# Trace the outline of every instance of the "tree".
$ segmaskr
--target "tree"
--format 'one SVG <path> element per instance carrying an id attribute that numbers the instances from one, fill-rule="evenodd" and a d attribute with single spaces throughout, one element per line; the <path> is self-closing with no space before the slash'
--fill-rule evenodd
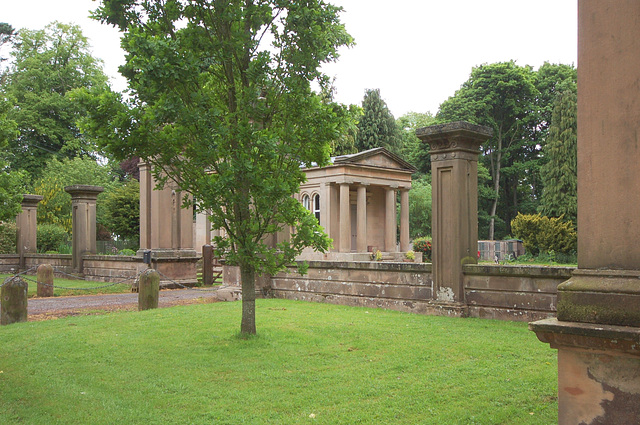
<path id="1" fill-rule="evenodd" d="M 9 141 L 9 159 L 12 170 L 22 169 L 28 171 L 34 179 L 39 177 L 47 160 L 53 156 L 72 158 L 81 155 L 90 155 L 96 151 L 92 141 L 86 139 L 76 126 L 76 121 L 83 112 L 78 105 L 70 100 L 67 95 L 72 89 L 79 87 L 105 87 L 108 80 L 102 70 L 100 61 L 91 56 L 89 43 L 78 26 L 70 25 L 54 22 L 42 30 L 20 30 L 14 41 L 13 56 L 16 62 L 8 69 L 6 85 L 3 89 L 6 96 L 14 99 L 16 107 L 11 109 L 8 118 L 16 122 L 18 129 L 18 135 Z"/>
<path id="2" fill-rule="evenodd" d="M 536 148 L 531 146 L 532 142 L 526 136 L 526 118 L 533 109 L 537 91 L 534 85 L 534 73 L 530 66 L 521 67 L 511 61 L 507 62 L 482 65 L 473 69 L 470 77 L 454 95 L 443 103 L 437 115 L 439 121 L 450 121 L 465 120 L 477 124 L 489 126 L 493 129 L 493 137 L 487 141 L 483 147 L 483 158 L 491 174 L 493 194 L 494 198 L 490 207 L 489 239 L 494 239 L 496 215 L 500 199 L 502 185 L 505 185 L 504 167 L 513 164 L 514 156 L 526 149 Z M 520 167 L 507 175 L 508 178 L 518 176 L 521 181 L 525 176 L 526 169 Z M 515 191 L 512 195 L 517 200 L 518 195 Z"/>
<path id="3" fill-rule="evenodd" d="M 564 216 L 565 219 L 575 221 L 577 216 L 577 96 L 573 91 L 568 90 L 560 94 L 556 101 L 548 137 L 542 153 L 547 161 L 541 170 L 542 180 L 544 188 L 542 196 L 541 211 L 543 215 L 553 217 Z"/>
<path id="4" fill-rule="evenodd" d="M 139 193 L 140 187 L 137 180 L 133 179 L 110 191 L 104 196 L 103 205 L 104 214 L 103 219 L 103 223 L 109 231 L 125 239 L 139 239 L 139 225 L 140 221 L 139 202 L 140 198 Z"/>
<path id="5" fill-rule="evenodd" d="M 103 199 L 114 186 L 113 180 L 108 167 L 102 166 L 90 158 L 83 158 L 65 159 L 61 161 L 54 157 L 47 164 L 40 178 L 34 184 L 34 193 L 43 196 L 43 200 L 38 204 L 37 217 L 39 224 L 54 224 L 64 228 L 66 232 L 71 233 L 72 229 L 72 214 L 71 195 L 64 191 L 64 187 L 77 184 L 101 186 L 106 190 L 98 196 L 97 209 L 97 221 L 103 224 L 104 210 Z"/>
<path id="6" fill-rule="evenodd" d="M 400 136 L 393 116 L 390 112 L 385 101 L 381 98 L 379 89 L 366 89 L 362 105 L 363 111 L 363 115 L 358 124 L 358 132 L 356 140 L 356 147 L 358 151 L 362 151 L 372 149 L 378 147 L 384 147 L 390 151 L 398 154 Z"/>
<path id="7" fill-rule="evenodd" d="M 357 153 L 359 151 L 356 147 L 356 140 L 358 132 L 358 124 L 363 114 L 363 110 L 360 106 L 352 104 L 348 106 L 347 113 L 347 118 L 344 129 L 340 134 L 339 138 L 333 141 L 331 145 L 331 152 L 333 156 L 337 156 Z"/>
<path id="8" fill-rule="evenodd" d="M 281 271 L 308 245 L 321 252 L 328 249 L 329 241 L 314 216 L 293 198 L 305 176 L 300 166 L 326 165 L 329 159 L 330 143 L 338 138 L 346 117 L 346 109 L 311 90 L 312 81 L 326 87 L 330 80 L 319 70 L 322 64 L 336 59 L 338 47 L 353 43 L 338 17 L 341 9 L 319 0 L 289 1 L 214 0 L 210 2 L 167 0 L 163 2 L 104 0 L 94 15 L 102 21 L 117 26 L 123 34 L 122 46 L 128 53 L 120 72 L 130 81 L 131 97 L 125 102 L 118 93 L 78 91 L 76 98 L 89 106 L 92 119 L 84 121 L 83 128 L 104 142 L 105 148 L 122 160 L 135 155 L 151 163 L 160 182 L 173 181 L 181 190 L 192 194 L 197 211 L 208 211 L 213 228 L 223 228 L 228 236 L 215 238 L 215 252 L 240 269 L 242 284 L 242 334 L 255 334 L 255 275 Z M 289 239 L 272 246 L 266 242 L 266 236 L 291 228 Z"/>
<path id="9" fill-rule="evenodd" d="M 409 112 L 396 120 L 396 125 L 400 132 L 400 155 L 417 169 L 419 175 L 425 175 L 430 174 L 431 169 L 430 150 L 428 143 L 422 143 L 418 138 L 414 132 L 419 128 L 429 126 L 435 123 L 435 117 L 429 112 L 423 113 Z"/>
<path id="10" fill-rule="evenodd" d="M 424 179 L 419 179 L 412 182 L 412 187 L 409 192 L 409 220 L 411 234 L 410 235 L 412 239 L 419 237 L 431 236 L 432 206 L 432 195 L 431 184 Z"/>

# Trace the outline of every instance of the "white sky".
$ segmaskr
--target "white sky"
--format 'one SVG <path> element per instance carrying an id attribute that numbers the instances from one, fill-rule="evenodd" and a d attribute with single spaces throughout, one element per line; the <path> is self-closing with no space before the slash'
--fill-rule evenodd
<path id="1" fill-rule="evenodd" d="M 440 104 L 455 92 L 469 76 L 473 66 L 514 59 L 519 65 L 530 65 L 537 68 L 546 61 L 577 65 L 577 0 L 332 0 L 346 9 L 341 18 L 356 41 L 356 47 L 343 49 L 338 63 L 327 65 L 324 72 L 336 77 L 336 101 L 360 104 L 366 88 L 378 88 L 396 118 L 410 111 L 436 113 Z M 0 22 L 7 22 L 15 28 L 40 29 L 53 20 L 80 25 L 94 48 L 93 55 L 105 61 L 105 72 L 111 77 L 114 90 L 123 90 L 127 85 L 117 72 L 118 66 L 124 62 L 124 54 L 119 47 L 119 34 L 115 29 L 89 19 L 89 11 L 97 8 L 99 2 L 92 0 L 0 0 Z"/>

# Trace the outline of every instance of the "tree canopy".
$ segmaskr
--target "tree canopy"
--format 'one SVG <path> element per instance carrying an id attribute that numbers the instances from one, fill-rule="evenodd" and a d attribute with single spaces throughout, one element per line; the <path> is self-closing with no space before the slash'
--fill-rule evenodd
<path id="1" fill-rule="evenodd" d="M 114 156 L 125 159 L 135 155 L 151 163 L 160 182 L 172 181 L 182 190 L 192 194 L 197 211 L 208 211 L 212 227 L 224 229 L 227 236 L 215 238 L 216 253 L 225 257 L 228 264 L 239 266 L 242 280 L 243 307 L 241 333 L 255 333 L 255 275 L 283 270 L 306 245 L 323 252 L 331 243 L 314 216 L 293 198 L 305 176 L 300 166 L 328 163 L 331 142 L 338 138 L 346 120 L 346 109 L 313 91 L 311 82 L 326 87 L 330 80 L 319 70 L 321 65 L 338 57 L 337 48 L 353 41 L 338 18 L 341 9 L 319 0 L 295 1 L 242 1 L 218 0 L 207 2 L 168 0 L 162 2 L 103 0 L 95 15 L 100 20 L 118 27 L 122 33 L 122 46 L 128 52 L 121 72 L 129 81 L 130 99 L 109 91 L 76 93 L 91 112 L 91 119 L 84 121 L 83 129 L 97 137 Z M 290 237 L 274 246 L 266 242 L 267 236 L 280 231 L 288 232 Z"/>
<path id="2" fill-rule="evenodd" d="M 71 158 L 80 155 L 89 155 L 95 152 L 94 144 L 83 136 L 75 124 L 82 112 L 78 104 L 70 100 L 67 94 L 76 87 L 106 87 L 107 79 L 102 70 L 101 62 L 91 55 L 88 41 L 78 26 L 54 22 L 42 30 L 21 29 L 13 40 L 12 54 L 14 61 L 6 72 L 6 82 L 2 88 L 4 96 L 20 107 L 10 109 L 7 115 L 17 126 L 18 133 L 8 140 L 9 150 L 8 158 L 12 170 L 26 170 L 35 178 L 39 177 L 47 160 L 53 156 Z"/>
<path id="3" fill-rule="evenodd" d="M 549 112 L 559 90 L 566 89 L 575 91 L 576 71 L 572 66 L 546 63 L 535 72 L 531 66 L 519 66 L 513 61 L 482 65 L 473 69 L 469 78 L 455 94 L 442 104 L 436 117 L 439 122 L 463 120 L 493 128 L 494 136 L 482 147 L 483 153 L 480 162 L 489 171 L 491 194 L 486 211 L 479 211 L 481 236 L 491 239 L 509 234 L 511 222 L 518 212 L 532 213 L 537 210 L 542 192 L 540 168 L 544 162 L 541 152 L 546 140 L 551 116 Z M 486 204 L 481 198 L 479 205 Z"/>
<path id="4" fill-rule="evenodd" d="M 388 150 L 395 153 L 399 153 L 400 139 L 400 135 L 393 116 L 389 110 L 385 102 L 381 97 L 379 89 L 366 89 L 362 104 L 363 114 L 357 126 L 358 130 L 355 144 L 357 151 L 362 151 L 372 149 L 378 147 L 384 147 Z"/>

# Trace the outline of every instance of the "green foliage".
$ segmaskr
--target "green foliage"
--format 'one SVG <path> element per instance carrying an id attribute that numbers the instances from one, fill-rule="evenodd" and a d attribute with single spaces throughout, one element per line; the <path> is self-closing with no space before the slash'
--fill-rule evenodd
<path id="1" fill-rule="evenodd" d="M 542 182 L 544 186 L 540 211 L 545 215 L 557 217 L 562 216 L 573 221 L 577 218 L 577 95 L 571 91 L 565 91 L 557 99 L 546 144 L 543 149 L 543 153 L 547 162 L 541 169 Z"/>
<path id="2" fill-rule="evenodd" d="M 71 196 L 64 191 L 64 187 L 78 184 L 100 186 L 106 190 L 98 196 L 97 211 L 98 222 L 103 222 L 103 217 L 106 212 L 102 202 L 104 198 L 115 185 L 109 172 L 109 168 L 101 165 L 91 158 L 58 159 L 52 158 L 47 164 L 40 179 L 34 183 L 34 193 L 44 197 L 38 206 L 38 223 L 45 224 L 55 224 L 61 226 L 70 234 L 72 226 L 72 215 Z"/>
<path id="3" fill-rule="evenodd" d="M 366 89 L 362 104 L 363 114 L 358 124 L 358 131 L 355 144 L 358 151 L 363 151 L 379 147 L 384 147 L 388 150 L 394 153 L 399 153 L 400 143 L 400 134 L 396 125 L 395 120 L 388 108 L 385 101 L 381 98 L 379 89 Z"/>
<path id="4" fill-rule="evenodd" d="M 429 112 L 423 113 L 409 112 L 396 120 L 396 124 L 400 132 L 400 155 L 411 164 L 415 166 L 419 175 L 426 175 L 430 173 L 431 169 L 430 148 L 428 143 L 422 143 L 418 138 L 414 132 L 419 128 L 429 126 L 435 123 L 435 117 Z"/>
<path id="5" fill-rule="evenodd" d="M 130 239 L 138 239 L 139 235 L 139 224 L 140 220 L 139 203 L 139 183 L 135 180 L 130 180 L 123 185 L 115 188 L 105 195 L 102 203 L 104 211 L 103 224 L 113 233 L 123 238 Z"/>
<path id="6" fill-rule="evenodd" d="M 52 251 L 57 252 L 59 247 L 63 244 L 67 244 L 69 241 L 69 234 L 62 226 L 54 224 L 39 224 L 37 227 L 37 245 L 38 251 L 43 253 Z"/>
<path id="7" fill-rule="evenodd" d="M 522 240 L 526 251 L 534 255 L 551 252 L 558 253 L 569 254 L 576 251 L 577 245 L 577 234 L 572 222 L 568 221 L 563 221 L 562 217 L 558 218 L 550 218 L 539 214 L 531 215 L 518 214 L 516 218 L 511 222 L 511 228 L 515 237 Z"/>
<path id="8" fill-rule="evenodd" d="M 137 156 L 150 163 L 161 185 L 173 181 L 181 191 L 192 194 L 197 211 L 209 211 L 212 227 L 224 229 L 227 236 L 215 238 L 216 254 L 241 270 L 244 311 L 241 328 L 242 333 L 255 333 L 255 275 L 283 270 L 307 245 L 322 252 L 329 248 L 329 240 L 313 215 L 292 197 L 305 177 L 299 166 L 315 163 L 321 166 L 328 164 L 331 143 L 339 138 L 347 120 L 348 109 L 330 101 L 325 94 L 330 81 L 321 71 L 321 65 L 338 58 L 338 48 L 353 42 L 338 18 L 341 8 L 316 0 L 300 2 L 260 1 L 207 3 L 169 0 L 162 3 L 104 0 L 94 16 L 122 31 L 122 46 L 128 53 L 121 71 L 130 83 L 131 95 L 126 101 L 119 94 L 106 90 L 79 90 L 73 95 L 91 114 L 82 123 L 82 128 L 96 139 L 116 158 L 122 160 Z M 265 242 L 267 235 L 293 228 L 290 239 L 272 246 Z M 312 82 L 319 85 L 321 93 L 312 91 Z"/>
<path id="9" fill-rule="evenodd" d="M 575 90 L 576 74 L 574 66 L 545 63 L 537 72 L 529 66 L 519 66 L 514 61 L 491 64 L 485 64 L 473 69 L 470 77 L 456 94 L 443 103 L 437 115 L 438 122 L 462 120 L 491 127 L 494 132 L 493 137 L 484 144 L 480 162 L 489 172 L 490 180 L 484 184 L 494 193 L 480 202 L 479 218 L 488 221 L 486 239 L 499 239 L 510 232 L 509 224 L 518 212 L 534 213 L 538 208 L 543 186 L 540 179 L 540 168 L 544 160 L 539 153 L 544 144 L 551 116 L 550 112 L 557 93 L 563 90 Z M 482 235 L 484 226 L 481 220 L 480 226 Z"/>
<path id="10" fill-rule="evenodd" d="M 405 253 L 405 258 L 409 260 L 414 260 L 415 258 L 415 252 L 412 250 L 410 250 Z"/>
<path id="11" fill-rule="evenodd" d="M 17 228 L 15 222 L 4 222 L 0 221 L 0 254 L 15 254 L 17 251 Z"/>
<path id="12" fill-rule="evenodd" d="M 129 256 L 135 256 L 137 252 L 131 249 L 126 248 L 118 252 L 118 255 Z"/>
<path id="13" fill-rule="evenodd" d="M 409 218 L 410 238 L 431 235 L 432 213 L 432 189 L 430 184 L 424 178 L 412 181 L 412 186 L 409 192 Z"/>
<path id="14" fill-rule="evenodd" d="M 413 249 L 415 252 L 419 252 L 423 253 L 423 261 L 431 260 L 432 248 L 431 237 L 421 237 L 413 240 Z"/>
<path id="15" fill-rule="evenodd" d="M 54 156 L 71 158 L 80 155 L 94 154 L 95 150 L 93 143 L 82 135 L 76 125 L 76 119 L 84 113 L 78 104 L 72 101 L 67 95 L 73 89 L 79 87 L 106 87 L 107 79 L 102 70 L 100 61 L 91 57 L 89 44 L 78 26 L 54 22 L 42 30 L 21 29 L 15 39 L 12 54 L 15 61 L 8 71 L 6 84 L 1 90 L 14 101 L 17 108 L 12 108 L 7 117 L 16 123 L 19 133 L 18 137 L 12 137 L 9 143 L 9 161 L 13 170 L 22 169 L 28 171 L 34 179 L 40 177 L 46 160 Z"/>
<path id="16" fill-rule="evenodd" d="M 352 104 L 348 106 L 345 125 L 344 126 L 344 130 L 340 133 L 340 137 L 331 142 L 331 154 L 337 156 L 357 153 L 358 151 L 356 147 L 356 139 L 358 132 L 358 124 L 363 114 L 363 110 L 360 106 Z"/>

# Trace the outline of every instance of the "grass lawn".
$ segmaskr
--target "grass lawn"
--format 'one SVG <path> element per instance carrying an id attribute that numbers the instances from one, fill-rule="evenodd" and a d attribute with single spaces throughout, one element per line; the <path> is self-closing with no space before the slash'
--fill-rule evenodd
<path id="1" fill-rule="evenodd" d="M 0 326 L 0 424 L 399 424 L 557 424 L 556 352 L 537 340 L 525 323 L 423 316 L 399 312 L 280 300 L 257 300 L 257 338 L 238 339 L 241 303 L 221 303 L 184 306 L 140 312 L 124 312 Z"/>

